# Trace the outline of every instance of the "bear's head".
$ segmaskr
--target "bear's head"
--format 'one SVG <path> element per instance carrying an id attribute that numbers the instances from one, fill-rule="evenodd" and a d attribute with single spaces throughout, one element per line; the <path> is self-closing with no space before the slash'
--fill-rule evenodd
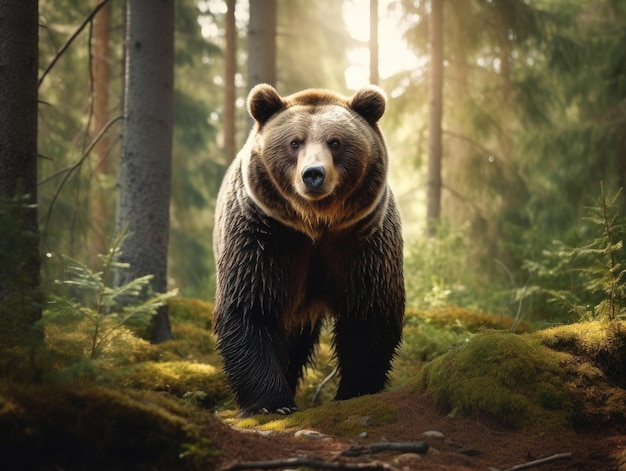
<path id="1" fill-rule="evenodd" d="M 387 153 L 383 137 L 377 124 L 385 110 L 386 98 L 382 90 L 374 86 L 364 87 L 349 98 L 326 90 L 310 89 L 282 98 L 272 86 L 262 83 L 252 89 L 248 98 L 248 110 L 256 123 L 243 155 L 243 173 L 247 191 L 264 212 L 288 225 L 304 232 L 315 238 L 325 231 L 347 227 L 368 215 L 386 193 Z"/>

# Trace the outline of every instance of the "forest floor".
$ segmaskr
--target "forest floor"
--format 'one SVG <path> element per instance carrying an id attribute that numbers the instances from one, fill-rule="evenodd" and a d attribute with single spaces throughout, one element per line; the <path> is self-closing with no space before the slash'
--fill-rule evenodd
<path id="1" fill-rule="evenodd" d="M 617 426 L 600 430 L 561 430 L 543 433 L 536 430 L 511 430 L 485 420 L 440 413 L 427 397 L 414 391 L 402 390 L 380 394 L 379 400 L 393 404 L 398 412 L 394 420 L 384 424 L 372 423 L 368 417 L 353 417 L 363 428 L 354 438 L 337 437 L 332 434 L 333 425 L 318 427 L 315 431 L 328 436 L 324 438 L 297 438 L 293 432 L 272 432 L 249 429 L 243 430 L 228 426 L 219 427 L 212 438 L 214 446 L 222 451 L 218 458 L 218 469 L 277 469 L 280 460 L 299 459 L 299 463 L 286 461 L 280 469 L 295 469 L 310 462 L 306 468 L 331 469 L 443 470 L 448 471 L 481 470 L 498 471 L 527 469 L 605 471 L 626 469 L 626 428 Z M 342 455 L 343 451 L 355 446 L 381 442 L 416 442 L 425 441 L 430 448 L 426 454 L 406 453 L 390 451 L 353 457 Z M 441 432 L 443 437 L 436 438 L 423 435 L 429 431 Z M 273 461 L 261 467 L 251 464 L 252 461 Z M 550 457 L 553 461 L 532 463 Z M 564 453 L 572 456 L 554 457 Z M 292 417 L 297 422 L 298 413 Z"/>
<path id="2" fill-rule="evenodd" d="M 68 327 L 49 325 L 46 333 L 47 349 L 30 363 L 24 350 L 6 351 L 0 383 L 0 463 L 18 463 L 11 470 L 126 471 L 287 469 L 491 471 L 541 470 L 626 471 L 626 322 L 584 322 L 513 335 L 502 318 L 452 307 L 436 311 L 408 313 L 403 343 L 395 362 L 388 391 L 345 401 L 332 401 L 337 379 L 323 382 L 332 369 L 330 345 L 322 339 L 315 367 L 308 369 L 295 399 L 303 410 L 287 416 L 267 415 L 239 418 L 209 331 L 213 305 L 195 300 L 179 300 L 169 303 L 176 339 L 156 346 L 121 328 L 97 361 L 81 359 L 94 331 L 87 321 Z M 36 364 L 40 380 L 35 384 L 17 382 L 21 370 L 8 367 L 22 364 L 28 374 Z M 375 452 L 371 446 L 402 444 L 417 445 L 419 449 Z M 308 407 L 315 396 L 318 406 Z"/>

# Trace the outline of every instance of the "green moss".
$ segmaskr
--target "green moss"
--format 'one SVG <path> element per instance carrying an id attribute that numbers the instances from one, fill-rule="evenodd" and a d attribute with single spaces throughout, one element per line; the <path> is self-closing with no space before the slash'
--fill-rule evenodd
<path id="1" fill-rule="evenodd" d="M 620 345 L 614 341 L 615 326 L 583 324 L 522 335 L 498 332 L 487 332 L 474 335 L 466 345 L 452 350 L 425 365 L 417 380 L 417 386 L 426 390 L 428 394 L 443 411 L 491 418 L 511 427 L 532 429 L 540 433 L 568 426 L 579 428 L 599 427 L 622 423 L 626 420 L 626 391 L 612 383 L 605 373 L 594 364 L 592 352 L 605 351 L 608 345 Z M 557 351 L 545 345 L 557 346 L 566 351 Z"/>
<path id="2" fill-rule="evenodd" d="M 199 442 L 198 432 L 190 428 L 183 409 L 170 402 L 164 407 L 165 399 L 149 394 L 121 392 L 100 388 L 65 388 L 17 387 L 0 389 L 0 454 L 5 463 L 20 463 L 21 469 L 81 469 L 100 470 L 115 469 L 122 470 L 195 469 L 196 463 L 179 458 L 185 444 Z M 212 463 L 208 459 L 203 464 L 208 470 Z"/>
<path id="3" fill-rule="evenodd" d="M 563 359 L 561 355 L 524 337 L 508 333 L 491 332 L 477 334 L 465 345 L 438 357 L 424 367 L 418 379 L 418 384 L 424 388 L 442 410 L 459 412 L 464 414 L 490 417 L 508 426 L 516 428 L 531 426 L 545 429 L 566 426 L 572 418 L 574 406 L 561 377 L 560 363 Z"/>
<path id="4" fill-rule="evenodd" d="M 412 323 L 428 322 L 435 326 L 452 328 L 456 332 L 474 333 L 484 329 L 511 330 L 515 323 L 514 317 L 503 315 L 495 315 L 481 311 L 451 305 L 443 307 L 427 310 L 407 309 L 406 314 L 407 323 Z M 532 329 L 526 324 L 522 322 L 517 324 L 515 332 L 528 332 Z"/>
<path id="5" fill-rule="evenodd" d="M 370 426 L 392 423 L 397 419 L 397 410 L 394 404 L 385 401 L 381 395 L 366 395 L 354 399 L 343 401 L 333 401 L 318 407 L 308 409 L 302 412 L 299 417 L 293 416 L 307 428 L 312 428 L 321 432 L 352 439 L 365 429 Z M 366 419 L 369 425 L 365 425 Z"/>
<path id="6" fill-rule="evenodd" d="M 395 422 L 397 418 L 397 409 L 393 403 L 385 401 L 383 395 L 368 395 L 344 401 L 334 401 L 287 416 L 275 414 L 265 415 L 259 415 L 242 419 L 235 417 L 231 411 L 220 414 L 221 418 L 226 422 L 238 428 L 292 433 L 298 430 L 309 428 L 338 437 L 353 438 L 365 430 L 375 430 L 376 427 Z"/>
<path id="7" fill-rule="evenodd" d="M 219 359 L 215 351 L 215 339 L 212 333 L 212 326 L 213 304 L 195 299 L 173 298 L 168 301 L 170 319 L 174 340 L 158 344 L 160 361 L 189 360 L 215 364 L 219 364 Z"/>
<path id="8" fill-rule="evenodd" d="M 113 380 L 115 384 L 141 390 L 164 391 L 181 398 L 187 393 L 201 392 L 205 394 L 201 402 L 204 407 L 214 407 L 230 397 L 230 392 L 221 369 L 212 365 L 179 361 L 177 362 L 147 362 L 137 366 L 119 371 Z"/>
<path id="9" fill-rule="evenodd" d="M 208 329 L 211 329 L 214 307 L 213 303 L 202 301 L 197 299 L 181 298 L 172 298 L 168 300 L 169 315 L 172 324 L 189 323 L 189 322 Z"/>
<path id="10" fill-rule="evenodd" d="M 573 425 L 587 428 L 597 426 L 603 426 L 626 422 L 626 392 L 624 388 L 626 381 L 624 372 L 626 365 L 626 330 L 624 322 L 613 322 L 609 323 L 597 321 L 561 326 L 536 332 L 532 335 L 543 344 L 562 353 L 568 360 L 561 363 L 564 386 L 574 398 L 576 412 Z"/>
<path id="11" fill-rule="evenodd" d="M 606 377 L 620 387 L 626 387 L 626 324 L 622 322 L 596 322 L 584 322 L 552 328 L 537 332 L 536 336 L 547 346 L 555 350 L 569 353 L 589 362 L 601 370 Z"/>

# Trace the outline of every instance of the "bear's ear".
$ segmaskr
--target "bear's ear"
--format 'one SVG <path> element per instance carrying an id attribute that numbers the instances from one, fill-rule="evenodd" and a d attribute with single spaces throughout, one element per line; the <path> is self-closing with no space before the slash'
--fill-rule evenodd
<path id="1" fill-rule="evenodd" d="M 252 88 L 249 94 L 247 103 L 249 113 L 256 121 L 262 125 L 266 123 L 272 116 L 285 107 L 285 103 L 279 94 L 271 85 L 265 84 L 259 84 Z"/>
<path id="2" fill-rule="evenodd" d="M 381 117 L 385 111 L 386 103 L 386 95 L 382 89 L 374 85 L 370 85 L 359 89 L 349 101 L 349 107 L 359 114 L 371 124 L 375 124 Z"/>

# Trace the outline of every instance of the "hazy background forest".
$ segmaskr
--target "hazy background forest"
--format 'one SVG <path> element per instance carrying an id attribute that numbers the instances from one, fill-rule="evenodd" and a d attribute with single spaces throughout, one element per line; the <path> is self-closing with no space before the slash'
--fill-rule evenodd
<path id="1" fill-rule="evenodd" d="M 422 308 L 457 305 L 549 324 L 571 319 L 567 306 L 550 302 L 558 291 L 573 293 L 577 305 L 596 306 L 599 293 L 589 288 L 587 279 L 576 271 L 578 260 L 567 248 L 586 246 L 603 235 L 602 227 L 584 218 L 603 190 L 610 199 L 626 181 L 626 2 L 622 0 L 446 0 L 443 10 L 443 109 L 441 131 L 441 211 L 434 235 L 427 234 L 428 140 L 431 52 L 429 34 L 430 0 L 378 0 L 378 78 L 370 72 L 370 0 L 276 0 L 275 86 L 284 95 L 309 87 L 329 88 L 347 94 L 374 80 L 389 94 L 388 110 L 381 121 L 391 156 L 390 178 L 400 206 L 404 226 L 406 283 L 409 306 Z M 108 25 L 103 30 L 90 23 L 59 57 L 39 88 L 39 207 L 44 285 L 54 291 L 54 280 L 65 278 L 62 254 L 94 267 L 116 233 L 116 223 L 124 67 L 125 1 L 110 0 Z M 236 2 L 236 61 L 232 83 L 225 80 L 227 1 L 179 0 L 175 4 L 174 130 L 167 285 L 185 297 L 214 299 L 214 265 L 211 236 L 216 192 L 233 151 L 245 141 L 251 124 L 245 110 L 245 98 L 251 86 L 248 67 L 254 59 L 247 28 L 258 14 L 244 0 Z M 79 0 L 39 0 L 39 63 L 42 71 L 98 3 Z M 225 95 L 234 92 L 234 129 L 227 128 Z M 93 64 L 102 56 L 109 69 L 105 74 L 94 73 Z M 93 138 L 106 127 L 104 138 L 82 159 Z M 625 214 L 626 201 L 622 198 L 611 208 Z M 96 102 L 106 93 L 104 105 Z"/>

